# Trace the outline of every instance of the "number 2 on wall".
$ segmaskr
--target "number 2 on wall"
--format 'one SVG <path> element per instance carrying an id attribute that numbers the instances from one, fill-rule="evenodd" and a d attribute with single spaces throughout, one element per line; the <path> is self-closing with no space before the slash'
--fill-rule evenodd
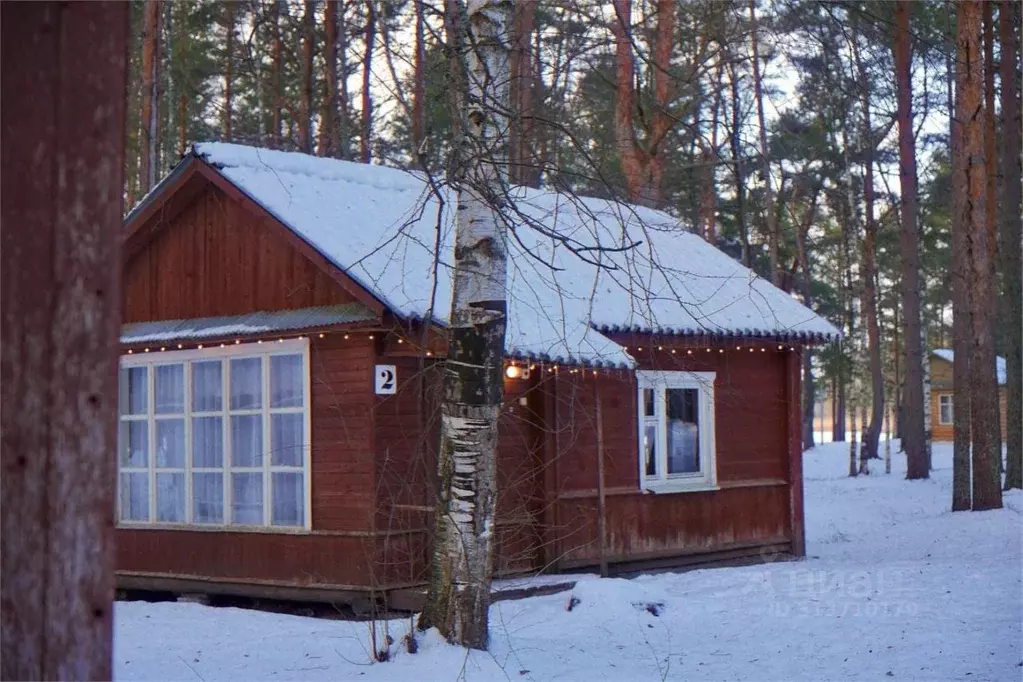
<path id="1" fill-rule="evenodd" d="M 375 393 L 378 395 L 387 395 L 396 393 L 396 365 L 376 365 L 375 370 Z"/>

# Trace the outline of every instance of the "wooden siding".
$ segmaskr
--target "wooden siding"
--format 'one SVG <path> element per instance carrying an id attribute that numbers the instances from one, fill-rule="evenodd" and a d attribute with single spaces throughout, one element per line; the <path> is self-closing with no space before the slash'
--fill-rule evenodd
<path id="1" fill-rule="evenodd" d="M 936 389 L 952 389 L 954 385 L 953 378 L 953 364 L 942 358 L 932 354 L 930 357 L 930 375 L 932 391 Z"/>
<path id="2" fill-rule="evenodd" d="M 932 390 L 931 397 L 932 431 L 932 441 L 951 442 L 954 436 L 952 424 L 942 425 L 939 420 L 940 395 L 953 395 L 952 389 Z M 1007 394 L 1004 386 L 999 388 L 999 411 L 1001 438 L 1004 443 L 1007 436 Z"/>
<path id="3" fill-rule="evenodd" d="M 286 228 L 258 219 L 239 202 L 212 185 L 206 184 L 175 218 L 172 224 L 146 233 L 148 241 L 144 246 L 134 245 L 124 271 L 124 322 L 131 322 L 208 317 L 239 314 L 263 310 L 290 309 L 349 302 L 355 300 L 318 266 L 292 247 L 283 232 Z"/>

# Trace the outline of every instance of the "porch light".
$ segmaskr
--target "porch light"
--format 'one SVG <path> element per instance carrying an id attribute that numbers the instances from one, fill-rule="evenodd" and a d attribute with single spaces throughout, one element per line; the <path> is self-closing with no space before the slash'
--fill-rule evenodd
<path id="1" fill-rule="evenodd" d="M 522 368 L 514 364 L 510 364 L 505 370 L 505 374 L 508 379 L 519 379 L 522 375 Z"/>

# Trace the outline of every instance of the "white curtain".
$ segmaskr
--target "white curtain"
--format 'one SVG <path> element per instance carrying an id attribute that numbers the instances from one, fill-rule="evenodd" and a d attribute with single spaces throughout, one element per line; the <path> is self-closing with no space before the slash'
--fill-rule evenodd
<path id="1" fill-rule="evenodd" d="M 122 473 L 120 479 L 120 495 L 121 519 L 128 521 L 149 521 L 149 482 L 148 473 Z"/>
<path id="2" fill-rule="evenodd" d="M 290 466 L 299 467 L 303 466 L 304 428 L 304 415 L 300 413 L 271 414 L 271 463 L 275 466 Z"/>
<path id="3" fill-rule="evenodd" d="M 184 369 L 182 364 L 158 366 L 154 369 L 154 409 L 157 414 L 182 414 L 184 410 Z"/>
<path id="4" fill-rule="evenodd" d="M 193 520 L 197 523 L 223 523 L 223 477 L 222 473 L 196 472 L 193 476 Z"/>
<path id="5" fill-rule="evenodd" d="M 201 412 L 220 411 L 222 407 L 222 369 L 220 361 L 204 361 L 192 363 L 191 367 L 192 373 L 192 412 Z"/>
<path id="6" fill-rule="evenodd" d="M 221 416 L 213 417 L 193 417 L 192 422 L 192 466 L 200 468 L 219 468 L 223 466 L 223 426 Z"/>
<path id="7" fill-rule="evenodd" d="M 232 524 L 263 525 L 263 493 L 262 474 L 255 472 L 232 473 Z"/>
<path id="8" fill-rule="evenodd" d="M 262 415 L 255 415 L 231 416 L 231 467 L 261 467 L 263 463 L 263 446 Z"/>
<path id="9" fill-rule="evenodd" d="M 294 407 L 302 407 L 304 395 L 303 386 L 303 364 L 301 355 L 279 355 L 271 357 L 270 380 L 271 408 Z"/>
<path id="10" fill-rule="evenodd" d="M 260 409 L 262 405 L 261 395 L 262 389 L 262 357 L 231 360 L 230 367 L 231 399 L 230 406 L 232 410 L 253 409 Z"/>
<path id="11" fill-rule="evenodd" d="M 299 526 L 304 524 L 304 509 L 303 505 L 304 493 L 304 481 L 302 472 L 273 472 L 272 477 L 272 524 L 280 526 Z"/>
<path id="12" fill-rule="evenodd" d="M 156 492 L 157 522 L 185 522 L 185 473 L 156 473 Z"/>

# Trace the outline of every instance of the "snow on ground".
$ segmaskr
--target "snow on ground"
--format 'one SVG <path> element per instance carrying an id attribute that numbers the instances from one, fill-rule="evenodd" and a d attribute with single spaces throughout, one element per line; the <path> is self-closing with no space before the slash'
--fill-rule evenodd
<path id="1" fill-rule="evenodd" d="M 370 664 L 367 623 L 332 621 L 184 603 L 117 603 L 115 630 L 115 672 L 117 680 L 558 680 L 562 681 L 617 680 L 1010 680 L 1023 680 L 1023 614 L 1020 519 L 1023 497 L 1017 490 L 1006 497 L 1005 510 L 950 514 L 951 447 L 936 444 L 933 479 L 921 482 L 904 481 L 905 459 L 893 453 L 893 473 L 847 479 L 847 445 L 837 442 L 805 454 L 808 560 L 643 576 L 635 579 L 584 580 L 570 593 L 496 603 L 491 610 L 492 650 L 469 653 L 443 643 L 434 633 L 420 638 L 420 652 L 411 656 L 398 645 L 409 621 L 390 621 L 393 661 Z M 565 609 L 570 596 L 579 601 L 570 613 Z"/>

